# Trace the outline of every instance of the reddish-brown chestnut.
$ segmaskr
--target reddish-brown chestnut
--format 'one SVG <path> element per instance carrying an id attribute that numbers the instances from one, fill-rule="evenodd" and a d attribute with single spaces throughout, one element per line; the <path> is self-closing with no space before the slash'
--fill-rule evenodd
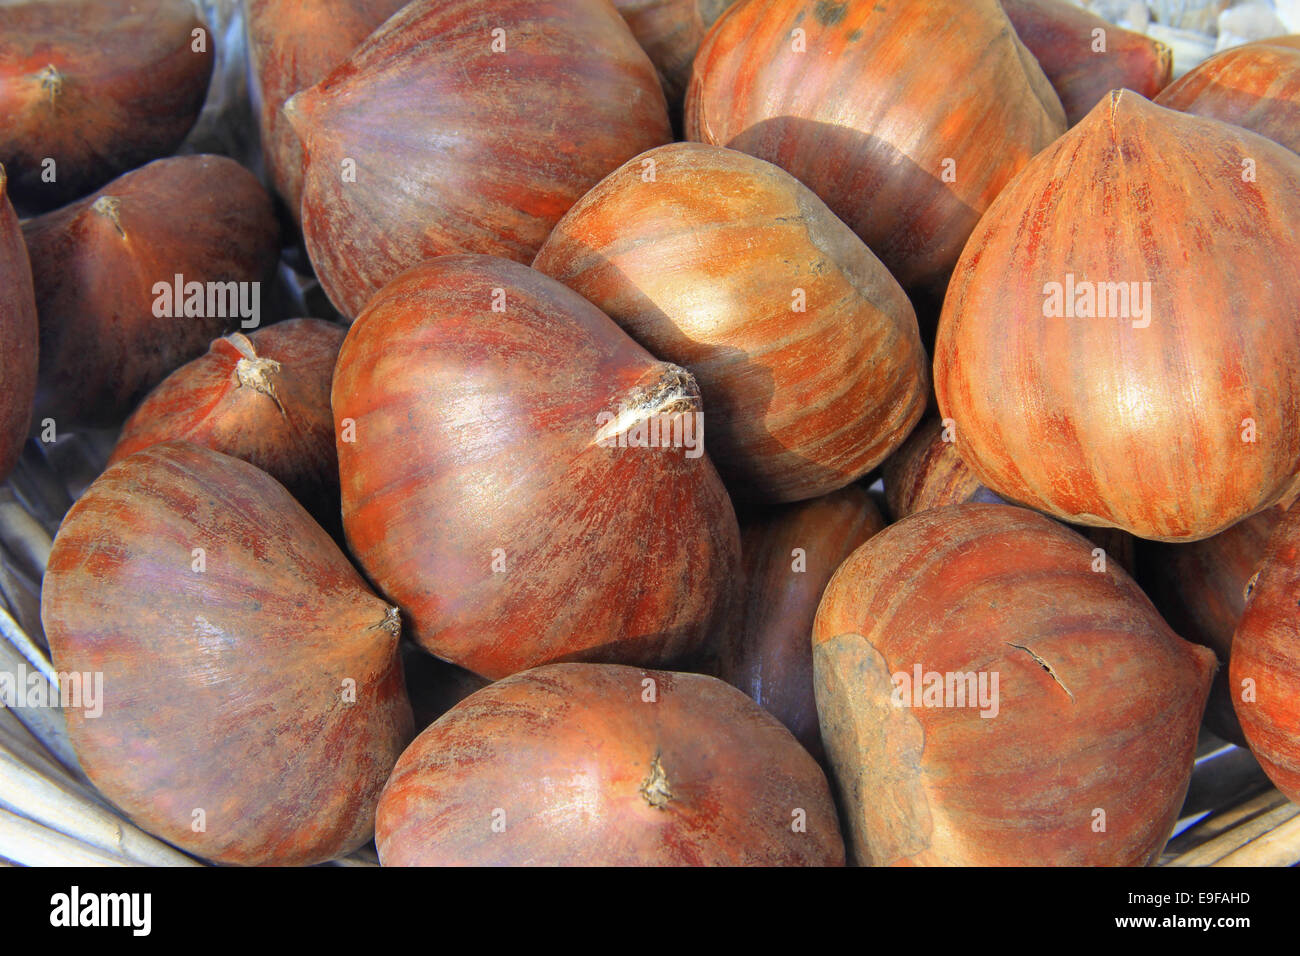
<path id="1" fill-rule="evenodd" d="M 148 395 L 127 421 L 109 460 L 110 465 L 152 445 L 176 439 L 195 443 L 251 463 L 277 479 L 329 530 L 340 531 L 338 472 L 330 394 L 334 366 L 347 330 L 339 325 L 315 319 L 294 319 L 245 335 L 239 332 L 214 340 L 207 353 L 175 371 Z"/>
<path id="2" fill-rule="evenodd" d="M 1300 507 L 1292 506 L 1271 533 L 1264 559 L 1232 641 L 1229 680 L 1235 711 L 1250 749 L 1274 784 L 1291 800 L 1300 804 L 1300 614 Z"/>
<path id="3" fill-rule="evenodd" d="M 1198 730 L 1215 666 L 1213 652 L 1175 636 L 1131 579 L 1115 565 L 1097 572 L 1086 540 L 1042 515 L 1006 505 L 968 504 L 920 512 L 875 535 L 835 573 L 818 609 L 813 638 L 816 699 L 824 741 L 857 863 L 879 865 L 1143 865 L 1155 860 L 1172 830 L 1192 772 Z"/>
<path id="4" fill-rule="evenodd" d="M 632 32 L 658 70 L 670 106 L 680 107 L 688 85 L 694 58 L 707 32 L 733 0 L 614 0 L 614 4 L 628 24 Z"/>
<path id="5" fill-rule="evenodd" d="M 1224 121 L 1252 130 L 1300 154 L 1300 36 L 1269 39 L 1228 49 L 1201 63 L 1163 91 L 1155 101 L 1162 106 Z"/>
<path id="6" fill-rule="evenodd" d="M 122 173 L 175 151 L 196 121 L 206 96 L 213 63 L 213 40 L 191 0 L 31 0 L 0 5 L 0 160 L 8 166 L 14 202 L 30 211 L 50 209 L 84 195 Z"/>
<path id="7" fill-rule="evenodd" d="M 1300 230 L 1300 156 L 1262 137 L 1228 124 L 1164 109 L 1129 91 L 1116 91 L 1075 128 L 1038 156 L 995 202 L 966 245 L 945 301 L 935 351 L 935 386 L 942 415 L 955 421 L 957 449 L 985 485 L 1001 496 L 1080 525 L 1118 527 L 1151 540 L 1186 541 L 1209 537 L 1280 500 L 1300 470 L 1300 326 L 1295 320 L 1300 293 Z"/>
<path id="8" fill-rule="evenodd" d="M 0 164 L 0 481 L 6 477 L 18 459 L 30 425 L 37 382 L 38 354 L 37 314 L 27 250 L 17 218 L 7 197 L 5 167 Z"/>
<path id="9" fill-rule="evenodd" d="M 202 354 L 213 338 L 234 327 L 253 328 L 261 319 L 261 287 L 273 274 L 279 251 L 279 231 L 269 196 L 251 173 L 227 157 L 192 155 L 156 161 L 122 176 L 91 196 L 22 224 L 31 259 L 40 325 L 39 414 L 53 416 L 60 425 L 119 422 L 145 393 L 182 364 Z"/>
<path id="10" fill-rule="evenodd" d="M 1130 89 L 1151 99 L 1171 82 L 1174 55 L 1168 46 L 1141 33 L 1126 30 L 1064 0 L 1000 0 L 1021 41 L 1035 57 L 1061 100 L 1069 126 L 1075 125 L 1114 89 Z"/>
<path id="11" fill-rule="evenodd" d="M 406 0 L 247 0 L 246 8 L 249 53 L 259 106 L 258 117 L 263 152 L 273 185 L 296 221 L 300 216 L 303 159 L 302 146 L 281 107 L 293 94 L 319 82 L 348 57 L 358 45 L 386 19 L 406 4 Z"/>
<path id="12" fill-rule="evenodd" d="M 600 183 L 565 215 L 539 252 L 533 267 L 558 279 L 601 308 L 653 355 L 689 369 L 698 381 L 709 415 L 711 453 L 730 489 L 740 498 L 769 502 L 804 500 L 826 494 L 863 476 L 898 446 L 923 415 L 929 389 L 927 360 L 908 297 L 871 252 L 810 190 L 776 166 L 734 150 L 683 142 L 652 150 L 628 162 Z"/>
<path id="13" fill-rule="evenodd" d="M 82 767 L 95 786 L 143 828 L 199 856 L 220 863 L 296 865 L 320 862 L 351 852 L 371 839 L 377 797 L 414 728 L 398 655 L 398 612 L 371 593 L 332 540 L 276 481 L 247 463 L 186 442 L 152 446 L 109 468 L 73 506 L 56 536 L 42 595 L 42 619 L 57 670 L 103 680 L 97 706 L 67 708 L 68 732 Z"/>
<path id="14" fill-rule="evenodd" d="M 1234 633 L 1240 621 L 1254 577 L 1261 569 L 1270 535 L 1285 513 L 1281 504 L 1250 517 L 1219 534 L 1200 541 L 1181 544 L 1150 543 L 1142 549 L 1139 580 L 1157 608 L 1177 634 L 1214 650 L 1220 664 L 1205 715 L 1205 725 L 1221 738 L 1244 747 L 1246 742 L 1235 713 L 1228 667 Z"/>
<path id="15" fill-rule="evenodd" d="M 919 426 L 898 451 L 887 460 L 882 470 L 886 501 L 893 519 L 897 521 L 919 511 L 969 502 L 1006 503 L 984 485 L 956 451 L 954 422 L 930 419 Z M 1126 532 L 1112 528 L 1071 526 L 1102 549 L 1102 554 L 1093 553 L 1099 567 L 1108 559 L 1115 559 L 1130 575 L 1136 567 L 1136 540 Z"/>
<path id="16" fill-rule="evenodd" d="M 939 293 L 979 217 L 1008 181 L 1066 128 L 1064 111 L 1047 78 L 1018 38 L 997 0 L 838 0 L 743 0 L 727 10 L 706 37 L 696 58 L 685 113 L 687 138 L 742 150 L 783 167 L 820 196 L 870 247 L 905 288 Z"/>
<path id="17" fill-rule="evenodd" d="M 824 497 L 744 518 L 741 524 L 745 585 L 741 612 L 742 628 L 732 630 L 723 647 L 717 676 L 743 691 L 779 719 L 819 761 L 824 756 L 813 689 L 811 639 L 814 617 L 826 586 L 836 569 L 862 544 L 886 525 L 866 490 L 854 484 Z"/>
<path id="18" fill-rule="evenodd" d="M 738 528 L 730 500 L 703 447 L 705 415 L 694 380 L 683 369 L 655 360 L 595 307 L 559 283 L 519 263 L 486 255 L 436 257 L 404 273 L 380 291 L 353 326 L 339 356 L 332 390 L 348 547 L 377 587 L 404 610 L 412 637 L 427 650 L 492 680 L 545 662 L 579 660 L 659 666 L 705 652 L 728 614 L 739 564 Z"/>
<path id="19" fill-rule="evenodd" d="M 416 0 L 388 20 L 325 80 L 293 97 L 284 107 L 306 150 L 301 221 L 309 256 L 325 291 L 340 312 L 352 319 L 390 278 L 422 260 L 444 254 L 481 252 L 529 263 L 556 222 L 593 184 L 631 157 L 672 139 L 665 100 L 652 64 L 608 0 L 566 0 L 562 3 L 527 0 Z"/>
<path id="20" fill-rule="evenodd" d="M 402 756 L 380 800 L 375 837 L 381 861 L 386 866 L 469 865 L 629 866 L 648 865 L 842 865 L 845 853 L 825 775 L 780 722 L 735 689 L 712 677 L 609 665 L 554 664 L 511 676 L 471 695 L 423 732 Z"/>

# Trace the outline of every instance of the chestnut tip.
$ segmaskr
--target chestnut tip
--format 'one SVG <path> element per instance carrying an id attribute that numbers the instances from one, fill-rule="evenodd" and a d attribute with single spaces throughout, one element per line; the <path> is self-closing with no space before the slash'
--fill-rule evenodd
<path id="1" fill-rule="evenodd" d="M 125 238 L 125 232 L 120 221 L 120 199 L 106 194 L 97 199 L 91 207 L 94 212 L 108 219 L 113 225 L 121 237 Z"/>

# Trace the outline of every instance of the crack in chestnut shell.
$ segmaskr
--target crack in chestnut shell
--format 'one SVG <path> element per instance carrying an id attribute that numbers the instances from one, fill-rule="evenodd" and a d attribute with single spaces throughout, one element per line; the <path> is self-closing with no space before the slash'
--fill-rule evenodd
<path id="1" fill-rule="evenodd" d="M 867 491 L 855 485 L 817 499 L 742 518 L 741 527 L 745 585 L 741 629 L 733 629 L 723 648 L 716 676 L 742 690 L 781 721 L 819 762 L 824 759 L 814 692 L 810 636 L 819 602 L 833 573 L 858 547 L 886 526 Z M 795 570 L 795 549 L 802 551 L 803 567 Z"/>
<path id="2" fill-rule="evenodd" d="M 54 417 L 60 427 L 79 424 L 103 425 L 120 421 L 147 392 L 178 367 L 203 354 L 212 340 L 239 322 L 239 316 L 156 316 L 156 282 L 173 286 L 178 273 L 188 282 L 260 282 L 265 294 L 279 257 L 279 232 L 270 197 L 252 174 L 230 158 L 207 155 L 189 155 L 156 161 L 114 180 L 100 191 L 66 207 L 22 223 L 30 255 L 40 324 L 40 381 L 37 399 L 38 415 Z M 264 313 L 268 296 L 260 296 Z"/>
<path id="3" fill-rule="evenodd" d="M 28 254 L 18 221 L 6 195 L 6 169 L 0 165 L 0 480 L 5 479 L 18 460 L 31 422 L 37 382 L 38 354 L 38 332 L 36 307 Z"/>
<path id="4" fill-rule="evenodd" d="M 1066 130 L 1064 111 L 1048 80 L 1017 36 L 996 0 L 845 0 L 742 0 L 716 22 L 697 54 L 684 112 L 687 139 L 734 148 L 781 166 L 810 188 L 863 239 L 905 289 L 939 296 L 970 232 L 994 198 L 1029 160 Z M 795 51 L 795 29 L 804 30 L 805 51 Z"/>
<path id="5" fill-rule="evenodd" d="M 869 540 L 835 573 L 820 604 L 813 633 L 815 686 L 824 742 L 857 862 L 876 865 L 1139 865 L 1153 863 L 1173 829 L 1191 775 L 1199 726 L 1215 666 L 1213 652 L 1176 637 L 1130 578 L 1115 566 L 1094 573 L 1088 542 L 1044 516 L 1006 505 L 970 504 L 925 511 L 897 523 Z M 924 672 L 999 674 L 997 715 L 983 718 L 979 708 L 902 706 L 892 700 L 897 672 L 910 676 L 918 663 Z M 1105 812 L 1105 832 L 1094 830 L 1097 809 Z"/>
<path id="6" fill-rule="evenodd" d="M 172 373 L 148 395 L 125 424 L 109 461 L 110 465 L 152 445 L 176 439 L 198 444 L 254 464 L 283 484 L 326 529 L 341 534 L 337 460 L 330 395 L 334 366 L 347 329 L 318 319 L 292 319 L 258 330 L 245 338 L 241 333 L 213 340 L 208 352 Z M 263 373 L 270 393 L 240 383 L 238 368 L 251 360 L 244 350 L 251 349 L 253 361 L 278 363 L 278 367 Z"/>
<path id="7" fill-rule="evenodd" d="M 341 313 L 352 319 L 388 280 L 424 259 L 452 253 L 484 253 L 529 263 L 556 222 L 590 187 L 629 158 L 672 139 L 665 100 L 653 66 L 608 0 L 567 0 L 560 4 L 531 0 L 417 0 L 389 19 L 325 80 L 293 97 L 284 108 L 307 153 L 301 219 L 308 254 L 325 291 Z M 344 160 L 355 162 L 355 182 L 343 181 Z M 493 42 L 504 39 L 505 52 L 493 52 Z"/>
<path id="8" fill-rule="evenodd" d="M 1300 804 L 1300 599 L 1300 508 L 1291 507 L 1271 534 L 1265 557 L 1232 640 L 1229 680 L 1234 708 L 1251 751 L 1276 787 L 1292 801 Z M 1243 700 L 1246 680 L 1252 681 L 1254 701 Z"/>
<path id="9" fill-rule="evenodd" d="M 838 866 L 844 862 L 844 847 L 824 773 L 779 722 L 734 688 L 708 676 L 607 665 L 555 664 L 511 676 L 469 696 L 422 733 L 401 758 L 380 800 L 375 837 L 382 865 L 535 865 L 612 866 L 695 865 Z M 804 811 L 806 831 L 795 830 L 798 810 Z"/>
<path id="10" fill-rule="evenodd" d="M 597 305 L 652 354 L 690 369 L 696 376 L 710 412 L 710 453 L 737 499 L 775 503 L 816 498 L 864 476 L 904 440 L 923 414 L 929 390 L 928 363 L 908 297 L 871 252 L 812 192 L 778 167 L 736 151 L 692 143 L 663 146 L 630 160 L 595 187 L 565 215 L 540 251 L 534 265 Z M 803 311 L 795 311 L 795 290 L 803 292 Z M 653 164 L 654 182 L 643 180 L 647 164 Z"/>
<path id="11" fill-rule="evenodd" d="M 559 659 L 660 666 L 699 655 L 728 618 L 739 565 L 739 535 L 730 500 L 706 454 L 689 459 L 684 448 L 613 447 L 596 443 L 604 419 L 665 375 L 676 383 L 684 372 L 656 361 L 600 311 L 558 282 L 510 260 L 481 256 L 435 258 L 401 275 L 376 296 L 351 330 L 338 359 L 333 386 L 344 525 L 350 550 L 382 593 L 403 609 L 411 636 L 429 652 L 492 679 Z M 492 311 L 498 289 L 504 293 L 504 312 Z M 681 391 L 674 387 L 664 401 L 677 402 Z M 645 420 L 653 408 L 628 416 Z"/>
<path id="12" fill-rule="evenodd" d="M 1143 34 L 1124 29 L 1064 0 L 1001 0 L 1001 5 L 1015 28 L 1018 36 L 1039 63 L 1064 107 L 1068 125 L 1075 125 L 1114 89 L 1128 89 L 1150 98 L 1161 92 L 1172 79 L 1173 55 L 1168 46 Z M 1104 30 L 1105 51 L 1094 50 L 1094 30 Z"/>
<path id="13" fill-rule="evenodd" d="M 290 96 L 319 82 L 348 57 L 381 23 L 404 6 L 407 0 L 248 0 L 245 5 L 249 48 L 263 153 L 276 192 L 283 198 L 294 221 L 300 220 L 304 155 L 297 135 L 281 109 Z"/>
<path id="14" fill-rule="evenodd" d="M 1154 102 L 1162 106 L 1234 124 L 1264 136 L 1300 154 L 1300 35 L 1270 39 L 1229 49 L 1203 62 L 1161 92 Z"/>
<path id="15" fill-rule="evenodd" d="M 194 51 L 192 30 L 207 28 L 190 0 L 46 0 L 0 6 L 0 117 L 0 161 L 8 165 L 14 202 L 28 211 L 48 210 L 94 190 L 118 175 L 176 151 L 197 119 L 206 96 L 213 65 L 213 37 L 209 30 L 205 51 Z M 45 159 L 54 159 L 54 181 L 43 181 Z"/>
<path id="16" fill-rule="evenodd" d="M 1270 535 L 1287 511 L 1280 505 L 1251 516 L 1212 538 L 1184 544 L 1145 543 L 1139 554 L 1139 582 L 1172 628 L 1184 638 L 1213 649 L 1220 664 L 1205 717 L 1205 726 L 1218 736 L 1241 747 L 1247 744 L 1236 716 L 1228 666 L 1234 634 L 1245 607 L 1251 582 L 1261 569 Z"/>
<path id="17" fill-rule="evenodd" d="M 612 0 L 638 42 L 646 52 L 658 71 L 670 108 L 680 109 L 690 78 L 693 61 L 700 45 L 708 30 L 724 12 L 731 0 Z"/>
<path id="18" fill-rule="evenodd" d="M 1044 152 L 1000 195 L 967 244 L 944 303 L 935 353 L 934 378 L 941 415 L 955 420 L 957 449 L 985 485 L 1001 496 L 1078 524 L 1118 527 L 1150 540 L 1185 541 L 1209 537 L 1280 500 L 1300 470 L 1300 322 L 1296 322 L 1300 288 L 1300 157 L 1260 136 L 1224 123 L 1164 109 L 1129 91 L 1117 91 L 1068 134 Z M 1066 284 L 1068 274 L 1088 283 L 1150 283 L 1149 325 L 1135 329 L 1136 318 L 1045 317 L 1048 283 Z M 1246 157 L 1256 164 L 1254 182 L 1242 175 Z"/>
<path id="19" fill-rule="evenodd" d="M 397 636 L 383 626 L 391 609 L 370 592 L 335 544 L 278 483 L 249 464 L 185 442 L 152 446 L 108 469 L 71 508 L 56 538 L 43 587 L 42 616 L 56 671 L 103 673 L 103 712 L 92 718 L 76 707 L 65 710 L 71 742 L 90 781 L 138 825 L 190 852 L 216 862 L 246 865 L 309 865 L 347 854 L 370 840 L 377 798 L 396 760 L 413 735 L 412 713 L 405 695 Z M 344 680 L 355 680 L 355 703 L 344 702 Z M 197 809 L 205 811 L 206 832 L 192 829 Z M 204 571 L 194 571 L 197 548 L 203 548 Z"/>

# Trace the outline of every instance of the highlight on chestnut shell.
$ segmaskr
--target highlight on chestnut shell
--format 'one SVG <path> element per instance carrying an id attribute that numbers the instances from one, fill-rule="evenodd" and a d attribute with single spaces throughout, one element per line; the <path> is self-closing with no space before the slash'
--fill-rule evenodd
<path id="1" fill-rule="evenodd" d="M 332 393 L 342 492 L 343 522 L 350 550 L 375 585 L 404 610 L 409 635 L 429 652 L 493 680 L 547 662 L 573 660 L 665 666 L 706 657 L 730 614 L 739 562 L 739 532 L 730 500 L 704 449 L 706 413 L 691 375 L 650 355 L 593 305 L 558 282 L 510 259 L 466 255 L 435 258 L 401 274 L 374 297 L 348 334 L 338 359 Z"/>
<path id="2" fill-rule="evenodd" d="M 1261 136 L 1228 124 L 1165 109 L 1130 91 L 1115 91 L 1081 123 L 1034 159 L 996 200 L 963 251 L 945 301 L 935 347 L 934 380 L 941 415 L 955 422 L 957 451 L 987 487 L 1000 496 L 1077 524 L 1120 528 L 1140 537 L 1175 542 L 1207 538 L 1281 500 L 1300 468 L 1300 325 L 1294 322 L 1300 271 L 1280 266 L 1261 281 L 1257 263 L 1300 261 L 1300 156 Z"/>
<path id="3" fill-rule="evenodd" d="M 864 476 L 898 446 L 921 418 L 929 389 L 929 369 L 913 309 L 904 291 L 870 251 L 810 190 L 778 167 L 737 151 L 692 142 L 656 148 L 630 160 L 599 183 L 563 217 L 539 252 L 533 267 L 567 284 L 605 312 L 653 355 L 687 368 L 696 376 L 709 411 L 710 453 L 735 497 L 748 501 L 773 503 L 816 498 Z"/>

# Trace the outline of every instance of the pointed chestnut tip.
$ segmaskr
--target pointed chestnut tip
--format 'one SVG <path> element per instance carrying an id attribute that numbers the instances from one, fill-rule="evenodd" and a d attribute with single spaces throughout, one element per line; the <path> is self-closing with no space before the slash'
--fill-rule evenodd
<path id="1" fill-rule="evenodd" d="M 1153 44 L 1158 76 L 1158 85 L 1161 90 L 1172 82 L 1173 74 L 1173 51 L 1171 47 L 1156 39 Z"/>
<path id="2" fill-rule="evenodd" d="M 0 195 L 5 194 L 7 189 L 7 172 L 3 163 L 0 161 Z"/>
<path id="3" fill-rule="evenodd" d="M 314 101 L 311 87 L 300 91 L 291 96 L 282 106 L 282 112 L 297 135 L 300 141 L 305 142 L 307 130 L 306 121 L 311 112 Z"/>

